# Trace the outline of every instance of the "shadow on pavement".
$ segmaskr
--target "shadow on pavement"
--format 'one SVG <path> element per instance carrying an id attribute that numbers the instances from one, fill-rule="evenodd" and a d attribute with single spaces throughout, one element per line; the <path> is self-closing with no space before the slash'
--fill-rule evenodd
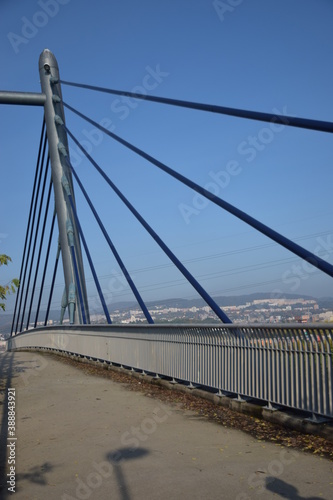
<path id="1" fill-rule="evenodd" d="M 46 478 L 46 474 L 54 469 L 54 466 L 49 463 L 50 462 L 46 462 L 39 466 L 37 465 L 32 467 L 26 472 L 17 474 L 16 478 L 17 480 L 17 485 L 22 480 L 28 481 L 45 487 L 48 483 Z"/>
<path id="2" fill-rule="evenodd" d="M 324 500 L 324 496 L 318 497 L 304 497 L 299 495 L 297 488 L 291 485 L 280 479 L 273 477 L 266 477 L 266 489 L 272 492 L 276 495 L 279 495 L 280 497 L 292 500 Z"/>
<path id="3" fill-rule="evenodd" d="M 130 492 L 125 477 L 122 467 L 122 463 L 131 460 L 139 459 L 149 454 L 149 450 L 142 448 L 122 448 L 107 454 L 107 460 L 113 465 L 114 471 L 118 486 L 119 490 L 119 495 L 122 500 L 131 500 Z"/>
<path id="4" fill-rule="evenodd" d="M 7 475 L 9 472 L 9 466 L 7 458 L 8 442 L 9 435 L 8 432 L 8 390 L 15 387 L 14 378 L 18 376 L 24 376 L 25 372 L 31 368 L 31 365 L 36 365 L 36 360 L 24 361 L 14 360 L 15 353 L 11 352 L 0 354 L 0 422 L 0 499 L 8 498 L 12 493 L 8 491 L 9 484 L 6 482 L 10 479 Z M 17 455 L 18 449 L 15 444 L 15 491 L 19 490 L 19 480 L 25 480 L 42 485 L 46 485 L 45 474 L 54 468 L 49 463 L 45 463 L 40 466 L 34 466 L 28 472 L 19 474 L 17 472 Z M 17 393 L 15 393 L 15 414 L 17 414 Z M 15 424 L 16 429 L 14 437 L 17 437 L 17 420 Z M 26 384 L 27 382 L 24 378 Z"/>

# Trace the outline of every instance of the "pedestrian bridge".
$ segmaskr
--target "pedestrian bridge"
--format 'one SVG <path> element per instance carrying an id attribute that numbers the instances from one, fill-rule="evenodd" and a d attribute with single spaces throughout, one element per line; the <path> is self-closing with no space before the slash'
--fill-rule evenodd
<path id="1" fill-rule="evenodd" d="M 295 324 L 269 326 L 265 325 L 217 325 L 209 326 L 195 325 L 191 326 L 177 325 L 85 325 L 37 328 L 14 336 L 8 341 L 8 349 L 40 349 L 66 353 L 110 364 L 114 364 L 173 380 L 214 390 L 222 397 L 227 395 L 238 398 L 260 402 L 272 410 L 278 407 L 305 412 L 314 420 L 320 417 L 333 418 L 333 328 L 326 324 L 303 325 Z"/>
<path id="2" fill-rule="evenodd" d="M 333 123 L 289 116 L 244 110 L 122 91 L 62 80 L 55 56 L 47 48 L 40 56 L 39 65 L 42 93 L 16 92 L 0 92 L 0 104 L 13 104 L 41 106 L 44 111 L 37 163 L 20 274 L 20 284 L 13 316 L 12 331 L 7 347 L 9 352 L 24 349 L 44 349 L 64 352 L 122 366 L 189 384 L 201 386 L 218 393 L 221 398 L 229 395 L 237 398 L 258 401 L 273 410 L 277 407 L 302 411 L 312 419 L 333 418 L 332 327 L 328 324 L 236 325 L 229 317 L 127 198 L 105 171 L 73 134 L 64 114 L 65 109 L 73 116 L 90 124 L 98 131 L 177 181 L 287 250 L 319 271 L 333 278 L 333 265 L 191 180 L 115 133 L 63 100 L 61 84 L 87 91 L 119 95 L 165 105 L 251 120 L 327 133 L 333 133 Z M 90 196 L 70 158 L 69 140 L 79 149 L 94 173 L 102 179 L 104 187 L 113 192 L 220 320 L 218 325 L 156 325 L 134 281 L 115 246 Z M 95 244 L 86 240 L 83 222 L 80 217 L 74 194 L 74 185 L 81 195 L 97 228 L 101 233 L 142 311 L 146 324 L 138 325 L 114 325 L 90 249 Z M 68 315 L 70 326 L 50 327 L 49 318 L 58 266 L 63 267 L 64 287 L 59 314 L 60 323 Z M 85 272 L 88 265 L 96 288 L 100 309 L 104 313 L 105 325 L 91 325 L 89 298 L 86 285 Z M 56 255 L 50 272 L 50 248 L 56 248 Z M 59 239 L 54 237 L 56 222 L 59 232 Z M 41 321 L 42 303 L 46 312 Z M 50 283 L 46 287 L 46 278 L 50 276 Z M 50 293 L 45 297 L 46 288 Z M 41 322 L 45 327 L 37 327 Z M 48 229 L 49 237 L 45 244 Z M 55 210 L 51 202 L 53 197 Z"/>
<path id="3" fill-rule="evenodd" d="M 184 411 L 174 397 L 174 402 L 153 398 L 149 387 L 140 392 L 129 390 L 126 384 L 114 382 L 107 377 L 93 375 L 66 362 L 66 358 L 51 356 L 45 353 L 11 351 L 0 355 L 0 373 L 4 391 L 0 391 L 0 410 L 1 425 L 0 444 L 0 496 L 4 499 L 12 498 L 11 481 L 17 499 L 83 500 L 94 499 L 137 500 L 148 498 L 153 500 L 219 498 L 242 500 L 252 500 L 259 497 L 270 499 L 277 498 L 330 500 L 332 496 L 332 462 L 317 455 L 311 455 L 284 445 L 273 443 L 235 429 L 209 421 L 192 407 Z M 7 395 L 9 387 L 15 400 L 16 429 L 14 441 L 8 434 L 6 407 L 9 403 Z M 8 456 L 17 459 L 14 469 L 10 469 L 5 455 L 8 442 L 11 446 Z M 54 332 L 43 337 L 66 341 Z M 139 382 L 134 378 L 131 386 L 143 387 Z M 69 344 L 73 347 L 73 339 L 71 334 Z M 248 416 L 240 415 L 243 423 Z M 308 445 L 313 442 L 309 436 Z"/>

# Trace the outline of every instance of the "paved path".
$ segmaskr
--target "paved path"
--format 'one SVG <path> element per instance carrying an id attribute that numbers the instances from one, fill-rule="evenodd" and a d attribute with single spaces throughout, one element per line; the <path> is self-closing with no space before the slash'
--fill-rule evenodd
<path id="1" fill-rule="evenodd" d="M 60 500 L 87 499 L 142 500 L 231 499 L 240 500 L 282 498 L 293 499 L 329 500 L 333 498 L 333 462 L 268 443 L 260 442 L 241 432 L 199 419 L 194 413 L 181 410 L 176 406 L 167 406 L 140 393 L 127 390 L 122 384 L 87 374 L 48 355 L 25 352 L 0 354 L 1 393 L 0 400 L 1 436 L 0 469 L 3 488 L 0 492 L 0 498 L 9 498 L 5 476 L 9 471 L 6 443 L 15 442 L 11 452 L 15 459 L 15 500 Z M 16 405 L 16 441 L 8 440 L 7 417 L 5 413 L 8 386 L 15 389 Z"/>

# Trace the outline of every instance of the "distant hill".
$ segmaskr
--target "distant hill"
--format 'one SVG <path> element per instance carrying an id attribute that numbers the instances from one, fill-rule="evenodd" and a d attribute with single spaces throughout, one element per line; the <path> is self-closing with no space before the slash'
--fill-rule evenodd
<path id="1" fill-rule="evenodd" d="M 202 298 L 194 299 L 173 298 L 147 302 L 146 304 L 149 310 L 157 306 L 165 308 L 181 308 L 202 307 L 206 305 L 206 304 Z M 220 307 L 233 306 L 233 305 L 238 306 L 256 300 L 261 300 L 271 298 L 269 294 L 264 292 L 245 295 L 235 296 L 218 296 L 213 298 Z M 303 299 L 316 300 L 320 308 L 332 308 L 333 302 L 333 298 L 329 297 L 315 298 L 311 296 L 296 294 L 291 294 L 285 293 L 278 297 L 280 298 L 293 299 Z M 136 309 L 140 306 L 134 301 L 123 301 L 109 304 L 109 309 L 110 313 L 117 311 L 125 311 L 131 309 Z M 0 313 L 0 333 L 9 333 L 11 329 L 12 318 L 12 314 Z M 51 310 L 48 318 L 54 321 L 59 321 L 60 311 Z M 40 318 L 44 318 L 45 312 L 40 312 Z M 102 307 L 100 311 L 95 311 L 96 314 L 102 314 Z"/>
<path id="2" fill-rule="evenodd" d="M 13 316 L 13 314 L 4 313 L 0 312 L 0 333 L 3 334 L 10 333 L 12 324 Z M 49 318 L 50 319 L 54 321 L 58 321 L 60 316 L 60 312 L 58 311 L 50 311 Z M 41 311 L 40 315 L 41 321 L 45 316 L 45 311 Z M 32 313 L 31 317 L 31 321 L 34 321 L 35 317 L 33 313 Z"/>
<path id="3" fill-rule="evenodd" d="M 146 304 L 148 308 L 156 307 L 157 306 L 169 308 L 171 307 L 180 308 L 202 307 L 206 305 L 205 301 L 201 298 L 195 299 L 171 298 L 173 299 L 166 299 L 147 302 Z M 271 298 L 268 293 L 255 293 L 251 294 L 238 296 L 219 296 L 213 297 L 217 304 L 221 307 L 236 305 L 237 306 L 256 300 L 261 300 Z M 109 312 L 118 311 L 124 311 L 133 308 L 137 308 L 139 307 L 137 303 L 133 301 L 125 301 L 112 304 L 109 305 Z M 319 304 L 319 300 L 321 300 L 332 307 L 333 298 L 329 298 L 317 299 L 311 296 L 296 294 L 289 294 L 282 294 L 277 298 L 296 299 L 301 299 L 316 300 Z"/>

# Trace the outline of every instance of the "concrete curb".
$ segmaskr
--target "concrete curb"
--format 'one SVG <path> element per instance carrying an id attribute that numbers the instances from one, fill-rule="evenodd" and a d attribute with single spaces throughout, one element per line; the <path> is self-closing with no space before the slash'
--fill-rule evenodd
<path id="1" fill-rule="evenodd" d="M 322 437 L 333 443 L 333 423 L 314 423 L 301 416 L 295 416 L 285 411 L 271 410 L 256 404 L 237 400 L 227 396 L 221 397 L 201 389 L 192 389 L 182 384 L 173 384 L 166 380 L 151 378 L 150 382 L 154 384 L 163 386 L 171 390 L 176 390 L 199 397 L 218 405 L 224 406 L 237 412 L 247 414 L 263 420 L 289 428 L 305 434 L 311 434 Z M 149 377 L 136 374 L 138 377 L 148 381 Z"/>

